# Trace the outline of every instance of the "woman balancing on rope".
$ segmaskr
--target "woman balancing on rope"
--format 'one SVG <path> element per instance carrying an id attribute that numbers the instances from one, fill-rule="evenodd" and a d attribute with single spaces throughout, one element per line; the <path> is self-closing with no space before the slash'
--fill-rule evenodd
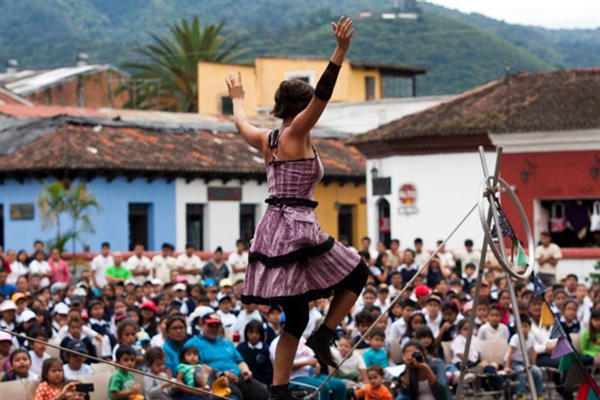
<path id="1" fill-rule="evenodd" d="M 314 210 L 317 204 L 313 199 L 314 191 L 323 175 L 323 165 L 311 142 L 310 130 L 314 127 L 331 97 L 338 74 L 354 32 L 351 20 L 341 17 L 337 23 L 332 23 L 337 46 L 326 69 L 314 90 L 309 84 L 297 79 L 283 81 L 275 93 L 275 104 L 272 115 L 283 120 L 281 128 L 271 131 L 255 127 L 248 123 L 243 108 L 244 93 L 240 73 L 237 79 L 230 74 L 227 84 L 233 103 L 235 125 L 247 143 L 262 152 L 267 168 L 267 177 L 270 197 L 266 201 L 269 205 L 257 228 L 251 248 L 242 297 L 243 302 L 282 306 L 286 316 L 286 323 L 276 349 L 272 393 L 272 399 L 290 399 L 288 384 L 297 346 L 309 319 L 308 301 L 334 296 L 324 322 L 306 343 L 323 362 L 335 366 L 329 347 L 336 328 L 354 304 L 367 279 L 368 269 L 356 252 L 350 250 L 319 229 Z"/>

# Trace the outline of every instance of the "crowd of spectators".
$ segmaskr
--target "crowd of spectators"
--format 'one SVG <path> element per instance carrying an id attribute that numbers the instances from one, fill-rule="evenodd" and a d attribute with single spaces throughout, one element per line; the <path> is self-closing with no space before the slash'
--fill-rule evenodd
<path id="1" fill-rule="evenodd" d="M 0 371 L 3 381 L 26 379 L 40 381 L 34 400 L 79 398 L 70 380 L 93 374 L 95 360 L 63 351 L 51 358 L 44 342 L 137 369 L 196 388 L 210 390 L 213 381 L 225 376 L 232 396 L 238 399 L 267 399 L 272 378 L 274 350 L 287 318 L 280 307 L 240 303 L 248 254 L 241 240 L 227 257 L 218 247 L 209 261 L 201 260 L 192 244 L 176 257 L 173 245 L 163 244 L 161 253 L 149 259 L 143 246 L 137 244 L 127 259 L 104 243 L 99 254 L 75 276 L 56 248 L 46 254 L 43 243 L 38 241 L 31 252 L 10 250 L 0 253 L 0 327 L 42 342 L 30 341 L 23 337 L 0 332 Z M 550 327 L 540 325 L 543 297 L 533 295 L 532 281 L 513 281 L 519 309 L 512 308 L 507 278 L 492 253 L 484 255 L 484 278 L 479 291 L 479 305 L 473 310 L 473 298 L 481 254 L 468 239 L 462 251 L 450 252 L 442 246 L 433 257 L 424 248 L 422 239 L 415 239 L 412 248 L 401 249 L 399 241 L 393 239 L 388 247 L 379 242 L 374 248 L 368 238 L 363 238 L 357 251 L 369 265 L 371 273 L 366 286 L 355 307 L 337 329 L 337 348 L 331 348 L 336 361 L 348 358 L 322 393 L 321 398 L 339 400 L 348 398 L 445 399 L 452 398 L 459 375 L 468 333 L 468 317 L 476 312 L 476 327 L 468 359 L 466 382 L 474 380 L 473 373 L 482 372 L 491 377 L 482 383 L 496 390 L 508 379 L 518 380 L 515 393 L 520 399 L 526 392 L 525 374 L 511 374 L 523 370 L 525 356 L 530 358 L 537 391 L 543 397 L 543 374 L 539 367 L 557 367 L 558 360 L 550 357 L 557 341 L 550 339 Z M 580 283 L 577 276 L 556 277 L 556 266 L 561 258 L 560 250 L 545 233 L 535 255 L 546 287 L 545 298 L 570 338 L 578 335 L 581 357 L 585 364 L 600 364 L 600 286 Z M 304 343 L 328 311 L 329 299 L 310 302 L 310 319 L 298 348 L 292 374 L 292 384 L 299 389 L 319 387 L 329 371 Z M 116 369 L 109 382 L 109 398 L 134 398 L 143 392 L 146 399 L 197 399 L 199 393 L 145 376 L 142 389 L 127 370 Z M 502 363 L 490 363 L 480 357 L 481 347 L 502 341 L 507 351 Z M 522 354 L 515 328 L 515 316 L 519 312 L 529 354 Z M 377 324 L 351 355 L 350 349 L 378 319 Z M 574 398 L 565 389 L 558 389 L 564 399 Z M 394 346 L 401 351 L 399 359 L 392 356 Z M 560 384 L 560 375 L 552 377 Z"/>

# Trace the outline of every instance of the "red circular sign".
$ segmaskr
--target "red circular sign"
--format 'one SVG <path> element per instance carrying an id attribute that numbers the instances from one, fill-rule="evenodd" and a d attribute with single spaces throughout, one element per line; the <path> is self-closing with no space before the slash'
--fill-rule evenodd
<path id="1" fill-rule="evenodd" d="M 417 198 L 417 192 L 415 186 L 411 184 L 404 184 L 400 187 L 399 194 L 399 198 L 402 204 L 405 205 L 411 205 L 415 203 Z"/>

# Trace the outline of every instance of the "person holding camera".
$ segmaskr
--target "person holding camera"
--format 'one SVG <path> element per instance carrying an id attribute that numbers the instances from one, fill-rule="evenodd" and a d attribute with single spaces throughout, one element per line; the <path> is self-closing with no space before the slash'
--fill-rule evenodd
<path id="1" fill-rule="evenodd" d="M 425 356 L 425 351 L 420 341 L 416 340 L 410 340 L 403 346 L 403 356 L 406 367 L 405 371 L 401 374 L 399 380 L 401 393 L 395 400 L 448 400 L 452 398 L 451 394 L 447 390 L 447 386 L 444 363 L 435 361 L 436 359 Z"/>

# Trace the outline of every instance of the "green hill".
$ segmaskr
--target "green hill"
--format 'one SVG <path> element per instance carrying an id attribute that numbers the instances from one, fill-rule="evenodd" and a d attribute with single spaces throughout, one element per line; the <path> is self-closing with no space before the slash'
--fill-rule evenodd
<path id="1" fill-rule="evenodd" d="M 334 44 L 328 22 L 341 14 L 357 16 L 359 12 L 373 12 L 372 18 L 356 19 L 357 34 L 348 57 L 354 60 L 397 63 L 429 67 L 428 75 L 419 79 L 419 94 L 443 94 L 460 92 L 502 76 L 507 65 L 513 70 L 540 71 L 563 66 L 574 67 L 597 65 L 598 52 L 588 51 L 594 44 L 595 30 L 571 31 L 555 31 L 507 24 L 480 16 L 463 14 L 425 3 L 415 5 L 415 1 L 333 0 L 283 1 L 267 0 L 126 0 L 0 0 L 0 66 L 11 58 L 19 60 L 19 69 L 46 68 L 73 65 L 78 52 L 90 54 L 90 62 L 119 64 L 126 61 L 140 61 L 140 55 L 133 50 L 148 40 L 147 32 L 166 34 L 166 24 L 181 18 L 198 15 L 204 24 L 227 19 L 227 28 L 246 38 L 250 56 L 269 53 L 329 56 Z M 398 6 L 411 10 L 420 9 L 418 20 L 385 20 L 380 18 L 381 12 L 399 11 Z"/>

